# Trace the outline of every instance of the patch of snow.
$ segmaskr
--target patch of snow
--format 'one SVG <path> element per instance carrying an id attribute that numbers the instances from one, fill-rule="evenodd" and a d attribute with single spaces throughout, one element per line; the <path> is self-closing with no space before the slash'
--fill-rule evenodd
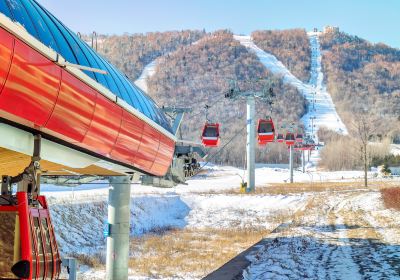
<path id="1" fill-rule="evenodd" d="M 390 149 L 391 154 L 396 155 L 400 155 L 400 144 L 391 144 L 391 151 Z"/>
<path id="2" fill-rule="evenodd" d="M 154 60 L 149 63 L 149 64 L 146 65 L 138 79 L 134 82 L 136 86 L 137 86 L 146 93 L 148 91 L 147 82 L 148 78 L 152 77 L 154 75 L 156 66 L 156 60 Z"/>

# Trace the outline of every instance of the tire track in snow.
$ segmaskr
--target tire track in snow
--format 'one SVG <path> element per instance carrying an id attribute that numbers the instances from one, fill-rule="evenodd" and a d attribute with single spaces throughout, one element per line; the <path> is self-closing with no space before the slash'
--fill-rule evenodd
<path id="1" fill-rule="evenodd" d="M 400 259 L 399 246 L 382 242 L 376 227 L 371 226 L 365 218 L 365 213 L 353 209 L 353 204 L 361 199 L 366 195 L 355 192 L 343 193 L 333 196 L 329 193 L 318 195 L 315 200 L 297 221 L 291 226 L 283 228 L 267 236 L 263 247 L 251 259 L 252 263 L 243 273 L 244 279 L 248 280 L 261 279 L 399 279 L 400 269 L 398 265 Z"/>

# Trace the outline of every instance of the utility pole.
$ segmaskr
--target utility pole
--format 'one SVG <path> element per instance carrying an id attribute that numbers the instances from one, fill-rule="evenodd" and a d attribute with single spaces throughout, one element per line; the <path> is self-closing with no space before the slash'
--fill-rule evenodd
<path id="1" fill-rule="evenodd" d="M 313 92 L 313 110 L 315 113 L 315 109 L 316 97 L 316 92 Z"/>
<path id="2" fill-rule="evenodd" d="M 293 153 L 294 155 L 293 145 L 290 145 L 289 148 L 290 156 L 289 161 L 290 177 L 290 183 L 293 183 Z"/>
<path id="3" fill-rule="evenodd" d="M 305 152 L 306 151 L 302 150 L 302 173 L 305 173 Z"/>
<path id="4" fill-rule="evenodd" d="M 253 192 L 255 189 L 255 119 L 254 121 L 255 115 L 255 100 L 254 96 L 248 96 L 247 99 L 247 141 L 246 145 L 247 153 L 247 187 L 249 192 Z"/>
<path id="5" fill-rule="evenodd" d="M 312 136 L 314 139 L 314 121 L 316 118 L 317 117 L 314 116 L 310 117 L 311 122 Z"/>

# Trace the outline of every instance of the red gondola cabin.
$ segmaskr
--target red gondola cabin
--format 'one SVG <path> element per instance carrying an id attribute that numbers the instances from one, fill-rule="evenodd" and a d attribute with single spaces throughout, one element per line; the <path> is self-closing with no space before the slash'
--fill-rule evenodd
<path id="1" fill-rule="evenodd" d="M 277 137 L 276 141 L 279 143 L 283 143 L 284 141 L 284 135 L 282 134 L 278 134 Z"/>
<path id="2" fill-rule="evenodd" d="M 54 233 L 46 200 L 44 196 L 38 196 L 37 205 L 28 204 L 27 192 L 17 192 L 16 196 L 0 196 L 0 243 L 2 244 L 0 258 L 0 279 L 59 279 L 61 261 Z"/>
<path id="3" fill-rule="evenodd" d="M 275 130 L 273 122 L 271 118 L 267 118 L 269 119 L 259 119 L 257 128 L 258 142 L 260 145 L 264 145 L 271 142 L 274 142 L 275 136 Z"/>
<path id="4" fill-rule="evenodd" d="M 296 135 L 295 141 L 298 143 L 302 143 L 303 141 L 303 134 L 299 133 Z"/>
<path id="5" fill-rule="evenodd" d="M 293 133 L 289 132 L 287 132 L 285 137 L 285 141 L 286 145 L 291 146 L 295 144 L 295 137 Z"/>
<path id="6" fill-rule="evenodd" d="M 220 141 L 219 127 L 219 123 L 206 123 L 203 129 L 202 136 L 202 144 L 206 147 L 216 147 L 219 145 Z"/>

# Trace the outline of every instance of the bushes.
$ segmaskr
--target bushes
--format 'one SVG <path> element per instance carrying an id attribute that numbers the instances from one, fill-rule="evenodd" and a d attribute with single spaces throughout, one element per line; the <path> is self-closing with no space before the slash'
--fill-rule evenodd
<path id="1" fill-rule="evenodd" d="M 400 188 L 398 187 L 394 187 L 390 188 L 387 188 L 381 189 L 381 194 L 383 201 L 384 204 L 386 208 L 392 208 L 398 210 L 400 210 Z"/>
<path id="2" fill-rule="evenodd" d="M 322 167 L 332 171 L 339 170 L 350 170 L 361 169 L 362 165 L 363 165 L 361 147 L 356 135 L 352 136 L 344 136 L 328 129 L 321 127 L 318 132 L 319 141 L 325 142 L 325 146 L 321 152 L 321 159 L 320 163 Z M 394 157 L 389 155 L 390 149 L 390 142 L 388 139 L 384 139 L 380 142 L 371 142 L 367 147 L 367 158 L 369 166 L 376 166 L 381 165 L 385 162 L 384 159 Z"/>
<path id="3" fill-rule="evenodd" d="M 357 144 L 354 139 L 347 136 L 343 136 L 337 137 L 326 143 L 324 147 L 321 152 L 321 157 L 320 166 L 332 171 L 339 170 L 352 170 L 360 168 L 361 164 L 361 158 L 358 152 L 357 148 Z"/>
<path id="4" fill-rule="evenodd" d="M 374 157 L 372 160 L 372 166 L 376 166 L 385 165 L 385 164 L 391 166 L 400 166 L 400 155 L 396 155 L 390 154 L 391 155 L 387 155 L 384 157 Z"/>

